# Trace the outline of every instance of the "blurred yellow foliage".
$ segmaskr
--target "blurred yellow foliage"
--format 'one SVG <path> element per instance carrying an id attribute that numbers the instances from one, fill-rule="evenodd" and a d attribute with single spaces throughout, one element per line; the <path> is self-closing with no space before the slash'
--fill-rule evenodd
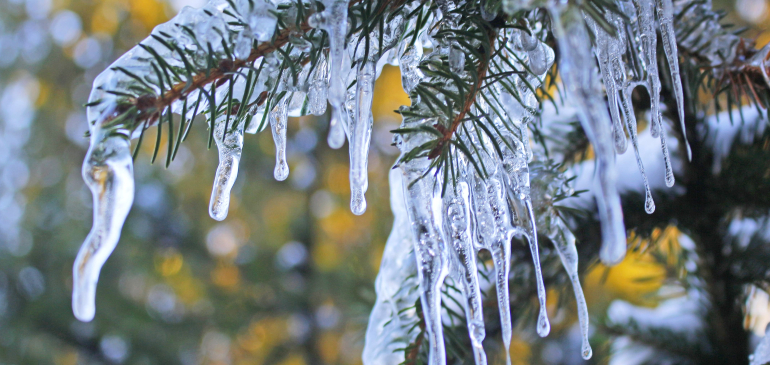
<path id="1" fill-rule="evenodd" d="M 375 84 L 373 104 L 372 105 L 372 112 L 375 120 L 384 119 L 391 119 L 400 120 L 401 116 L 393 111 L 404 105 L 410 105 L 410 101 L 408 96 L 403 90 L 401 86 L 401 77 L 399 68 L 393 66 L 387 65 L 384 66 L 380 75 Z"/>

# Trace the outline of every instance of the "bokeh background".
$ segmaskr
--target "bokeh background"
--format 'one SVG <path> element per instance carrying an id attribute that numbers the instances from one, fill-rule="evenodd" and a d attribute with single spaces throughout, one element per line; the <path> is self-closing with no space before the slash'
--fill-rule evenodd
<path id="1" fill-rule="evenodd" d="M 369 208 L 362 217 L 349 212 L 348 149 L 330 150 L 325 142 L 328 117 L 293 118 L 289 124 L 290 178 L 284 182 L 273 181 L 274 148 L 270 133 L 247 135 L 241 167 L 227 220 L 218 223 L 206 215 L 217 159 L 216 150 L 207 150 L 204 124 L 198 124 L 170 167 L 150 164 L 151 144 L 146 144 L 135 165 L 136 198 L 118 247 L 105 266 L 98 286 L 96 319 L 88 324 L 77 321 L 71 313 L 71 264 L 91 224 L 91 195 L 81 179 L 80 168 L 87 146 L 84 107 L 93 79 L 110 63 L 186 5 L 201 6 L 201 0 L 0 0 L 0 364 L 359 364 L 369 311 L 374 301 L 373 285 L 391 223 L 387 172 L 397 156 L 389 131 L 401 121 L 392 110 L 409 101 L 401 90 L 398 69 L 387 66 L 375 85 L 375 127 L 369 165 Z M 682 234 L 673 226 L 653 233 L 656 249 L 630 255 L 622 264 L 611 269 L 595 264 L 585 269 L 584 286 L 595 323 L 601 323 L 612 300 L 621 299 L 638 306 L 655 308 L 661 301 L 660 289 L 677 281 L 676 265 Z M 517 331 L 511 353 L 515 364 L 582 364 L 577 352 L 562 351 L 561 339 L 574 335 L 574 304 L 558 306 L 560 293 L 550 292 L 549 301 L 553 330 L 549 339 L 537 340 L 529 331 Z M 716 4 L 729 11 L 728 21 L 752 27 L 748 34 L 763 45 L 770 39 L 767 0 L 741 0 Z M 611 347 L 604 336 L 593 336 L 596 363 L 604 360 Z M 764 329 L 767 319 L 755 318 L 754 326 Z"/>

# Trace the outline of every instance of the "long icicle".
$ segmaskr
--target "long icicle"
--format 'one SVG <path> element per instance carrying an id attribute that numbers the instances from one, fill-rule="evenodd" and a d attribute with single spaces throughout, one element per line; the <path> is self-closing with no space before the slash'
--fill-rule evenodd
<path id="1" fill-rule="evenodd" d="M 692 152 L 689 144 L 687 140 L 684 116 L 684 96 L 679 69 L 678 51 L 673 21 L 673 5 L 671 0 L 656 0 L 659 23 L 664 50 L 668 62 L 670 71 L 672 84 L 677 104 L 678 115 L 684 143 L 685 144 L 688 160 L 692 161 Z M 664 132 L 661 128 L 661 139 Z M 669 187 L 673 185 L 673 178 L 672 183 Z M 667 185 L 669 180 L 667 179 Z"/>
<path id="2" fill-rule="evenodd" d="M 285 180 L 289 174 L 289 168 L 286 157 L 287 137 L 287 121 L 288 115 L 287 104 L 292 94 L 286 94 L 277 104 L 273 109 L 268 116 L 270 123 L 276 151 L 276 162 L 274 172 L 274 178 L 279 181 Z"/>
<path id="3" fill-rule="evenodd" d="M 376 61 L 368 60 L 358 69 L 355 99 L 355 118 L 351 120 L 349 145 L 350 165 L 351 211 L 358 216 L 366 211 L 366 202 L 364 194 L 368 187 L 368 178 L 367 163 L 373 122 L 372 111 L 372 105 L 374 86 Z"/>
<path id="4" fill-rule="evenodd" d="M 318 27 L 326 31 L 329 37 L 329 69 L 330 77 L 328 95 L 329 102 L 332 107 L 332 115 L 330 121 L 330 129 L 328 137 L 328 143 L 330 147 L 336 149 L 341 147 L 345 140 L 345 133 L 342 125 L 345 111 L 343 105 L 345 101 L 346 87 L 342 69 L 347 28 L 347 20 L 348 2 L 344 0 L 323 0 L 325 11 L 313 15 L 310 20 L 310 24 Z"/>
<path id="5" fill-rule="evenodd" d="M 552 226 L 548 236 L 553 243 L 558 253 L 563 266 L 567 272 L 573 287 L 577 306 L 582 341 L 581 352 L 583 359 L 587 360 L 592 357 L 592 350 L 588 339 L 589 323 L 589 317 L 586 301 L 578 275 L 578 255 L 575 243 L 575 237 L 564 225 L 560 218 L 556 218 L 551 222 Z"/>
<path id="6" fill-rule="evenodd" d="M 630 105 L 630 90 L 626 89 L 621 94 L 621 103 L 623 107 L 623 113 L 632 143 L 638 167 L 643 180 L 645 192 L 645 209 L 646 213 L 651 214 L 655 211 L 655 204 L 652 196 L 650 187 L 643 163 L 640 156 L 638 145 L 638 135 L 636 118 L 633 110 Z"/>
<path id="7" fill-rule="evenodd" d="M 93 227 L 79 250 L 73 267 L 73 284 L 72 307 L 75 317 L 82 321 L 91 321 L 95 314 L 95 294 L 101 268 L 118 243 L 123 225 L 133 202 L 134 192 L 133 163 L 130 151 L 130 143 L 127 137 L 120 135 L 112 135 L 107 131 L 101 130 L 101 123 L 115 111 L 115 104 L 106 108 L 104 112 L 91 128 L 91 143 L 83 164 L 82 175 L 93 196 Z"/>
<path id="8" fill-rule="evenodd" d="M 506 206 L 501 207 L 499 202 L 498 191 L 496 191 L 492 176 L 485 180 L 473 171 L 469 175 L 473 175 L 472 190 L 472 201 L 474 208 L 476 240 L 479 246 L 489 250 L 492 255 L 495 272 L 495 283 L 497 294 L 497 299 L 501 325 L 503 341 L 505 348 L 507 364 L 510 364 L 510 355 L 509 350 L 512 337 L 512 323 L 510 315 L 510 305 L 508 283 L 508 276 L 510 269 L 510 239 L 512 229 L 508 230 L 504 229 L 503 220 L 496 220 L 495 213 Z M 501 237 L 502 230 L 509 241 L 504 241 L 506 237 Z M 508 225 L 510 228 L 510 220 L 508 220 Z M 498 187 L 502 190 L 502 186 Z"/>
<path id="9" fill-rule="evenodd" d="M 464 177 L 460 176 L 455 188 L 448 188 L 443 199 L 444 205 L 444 231 L 448 242 L 454 250 L 452 277 L 462 284 L 461 288 L 465 299 L 463 303 L 469 335 L 473 349 L 474 357 L 476 365 L 486 365 L 487 361 L 482 342 L 485 337 L 485 328 L 483 314 L 483 306 L 479 283 L 476 253 L 473 244 L 473 229 L 470 197 L 471 193 L 470 188 Z"/>

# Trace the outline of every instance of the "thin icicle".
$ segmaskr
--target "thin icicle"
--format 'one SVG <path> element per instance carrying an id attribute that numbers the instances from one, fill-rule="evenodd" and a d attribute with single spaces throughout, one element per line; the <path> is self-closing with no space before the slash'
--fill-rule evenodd
<path id="1" fill-rule="evenodd" d="M 594 148 L 598 175 L 597 183 L 600 191 L 596 196 L 602 231 L 602 245 L 599 258 L 607 265 L 616 265 L 626 256 L 626 235 L 619 195 L 615 185 L 616 181 L 615 158 L 610 128 L 609 116 L 604 106 L 592 57 L 589 48 L 584 46 L 591 41 L 581 18 L 575 9 L 568 8 L 563 13 L 558 9 L 551 9 L 553 28 L 561 54 L 559 68 L 570 99 L 575 101 L 578 108 L 581 123 Z"/>
<path id="2" fill-rule="evenodd" d="M 133 164 L 128 137 L 117 135 L 101 130 L 101 123 L 115 111 L 115 105 L 111 104 L 91 128 L 91 143 L 82 167 L 82 175 L 93 196 L 93 227 L 79 250 L 73 268 L 73 284 L 72 307 L 75 317 L 82 321 L 91 321 L 95 314 L 95 294 L 101 268 L 118 243 L 124 222 L 133 202 L 134 191 Z"/>
<path id="3" fill-rule="evenodd" d="M 448 189 L 443 200 L 444 204 L 444 230 L 447 241 L 454 250 L 452 270 L 452 277 L 458 282 L 462 283 L 461 287 L 464 298 L 462 302 L 465 312 L 469 335 L 473 347 L 474 357 L 476 365 L 485 365 L 487 361 L 482 343 L 485 337 L 485 328 L 483 315 L 482 298 L 480 290 L 476 258 L 477 254 L 473 246 L 473 230 L 470 199 L 471 191 L 464 177 L 459 177 L 456 187 Z"/>
<path id="4" fill-rule="evenodd" d="M 328 139 L 329 146 L 336 149 L 343 145 L 345 137 L 342 125 L 346 88 L 344 83 L 342 66 L 344 54 L 345 40 L 347 29 L 347 21 L 348 2 L 344 0 L 323 0 L 325 11 L 313 15 L 309 20 L 310 24 L 327 32 L 329 39 L 329 70 L 330 76 L 328 98 L 332 108 L 332 114 L 330 122 L 330 129 Z"/>
<path id="5" fill-rule="evenodd" d="M 314 115 L 319 116 L 325 114 L 327 103 L 327 97 L 329 77 L 328 66 L 325 55 L 321 54 L 312 75 L 308 92 L 309 112 Z"/>
<path id="6" fill-rule="evenodd" d="M 243 133 L 241 128 L 225 131 L 226 124 L 226 120 L 221 120 L 216 123 L 214 134 L 215 141 L 218 149 L 219 159 L 219 163 L 217 168 L 212 191 L 209 208 L 209 213 L 212 218 L 219 221 L 223 220 L 227 217 L 228 213 L 230 198 L 230 193 L 237 177 L 241 155 L 243 147 Z M 230 124 L 227 129 L 232 129 Z"/>
<path id="7" fill-rule="evenodd" d="M 638 145 L 638 135 L 636 118 L 633 110 L 630 105 L 630 90 L 626 89 L 621 94 L 621 103 L 623 107 L 623 115 L 626 122 L 626 126 L 629 132 L 637 163 L 640 173 L 642 176 L 645 192 L 645 209 L 646 213 L 651 214 L 655 211 L 655 206 L 647 176 L 640 155 Z"/>
<path id="8" fill-rule="evenodd" d="M 289 168 L 286 157 L 286 147 L 287 139 L 286 135 L 287 131 L 287 123 L 288 113 L 287 104 L 290 95 L 287 95 L 278 102 L 268 116 L 270 123 L 276 151 L 276 163 L 274 171 L 274 178 L 279 181 L 285 180 L 289 174 Z"/>
<path id="9" fill-rule="evenodd" d="M 688 160 L 692 160 L 692 152 L 687 140 L 685 123 L 684 118 L 684 96 L 679 69 L 679 65 L 678 52 L 674 27 L 673 22 L 673 5 L 671 0 L 656 0 L 659 23 L 664 50 L 668 62 L 674 94 L 676 99 L 678 114 L 684 142 L 687 152 Z M 663 130 L 661 130 L 661 137 L 663 134 Z M 672 185 L 668 185 L 669 187 L 673 185 L 673 178 Z M 667 185 L 669 180 L 667 179 Z"/>
<path id="10" fill-rule="evenodd" d="M 354 214 L 361 215 L 366 211 L 366 202 L 364 194 L 368 187 L 367 164 L 373 119 L 371 110 L 375 77 L 375 62 L 369 60 L 358 69 L 355 99 L 355 118 L 351 120 L 350 131 L 350 144 L 349 148 L 350 160 L 351 209 Z"/>
<path id="11" fill-rule="evenodd" d="M 560 218 L 555 218 L 552 223 L 552 227 L 548 235 L 557 251 L 564 267 L 567 272 L 572 284 L 578 310 L 578 317 L 580 326 L 582 342 L 581 353 L 583 359 L 587 360 L 592 357 L 592 350 L 588 339 L 589 323 L 588 311 L 586 301 L 578 275 L 578 255 L 575 243 L 575 237 L 564 225 Z"/>
<path id="12" fill-rule="evenodd" d="M 622 124 L 618 107 L 618 94 L 623 87 L 625 80 L 624 70 L 620 59 L 622 55 L 620 52 L 621 46 L 617 37 L 613 37 L 597 24 L 595 20 L 590 16 L 585 16 L 586 23 L 590 26 L 595 36 L 595 41 L 596 45 L 594 49 L 598 63 L 600 72 L 605 88 L 608 100 L 613 129 L 613 135 L 615 151 L 620 154 L 624 153 L 627 148 L 627 140 Z"/>

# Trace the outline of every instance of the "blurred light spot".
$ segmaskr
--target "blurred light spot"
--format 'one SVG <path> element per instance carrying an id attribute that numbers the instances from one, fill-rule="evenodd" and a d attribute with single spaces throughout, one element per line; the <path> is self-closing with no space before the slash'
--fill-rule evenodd
<path id="1" fill-rule="evenodd" d="M 28 20 L 24 22 L 18 31 L 17 36 L 17 41 L 21 46 L 21 51 L 23 59 L 30 64 L 35 64 L 41 61 L 47 57 L 50 50 L 50 43 L 47 32 L 47 26 L 41 21 Z"/>
<path id="2" fill-rule="evenodd" d="M 26 164 L 22 160 L 16 159 L 11 159 L 10 161 L 6 161 L 6 165 L 3 170 L 1 180 L 6 184 L 4 185 L 12 189 L 17 190 L 25 186 L 29 179 L 29 170 Z"/>
<path id="3" fill-rule="evenodd" d="M 210 254 L 214 256 L 228 256 L 236 254 L 241 243 L 232 226 L 227 223 L 219 224 L 210 230 L 206 237 L 206 246 Z"/>
<path id="4" fill-rule="evenodd" d="M 34 300 L 45 292 L 45 280 L 41 272 L 37 269 L 31 266 L 27 266 L 20 271 L 18 278 L 19 280 L 18 285 L 20 290 L 24 296 L 31 300 Z"/>
<path id="5" fill-rule="evenodd" d="M 26 0 L 25 6 L 28 16 L 33 19 L 43 19 L 47 17 L 51 9 L 51 0 Z"/>
<path id="6" fill-rule="evenodd" d="M 137 187 L 135 197 L 135 204 L 151 213 L 154 212 L 162 213 L 165 209 L 165 194 L 164 185 L 156 181 L 152 181 Z"/>
<path id="7" fill-rule="evenodd" d="M 126 341 L 120 337 L 115 335 L 108 335 L 104 336 L 100 342 L 100 348 L 105 357 L 113 362 L 118 363 L 123 363 L 128 356 L 129 352 L 129 347 Z"/>
<path id="8" fill-rule="evenodd" d="M 312 214 L 317 218 L 324 218 L 328 216 L 333 212 L 335 208 L 335 204 L 333 196 L 329 192 L 325 190 L 318 190 L 311 196 L 310 205 L 310 209 Z"/>
<path id="9" fill-rule="evenodd" d="M 547 364 L 561 364 L 563 360 L 564 355 L 561 347 L 562 345 L 556 342 L 549 341 L 544 345 L 541 353 L 541 357 L 543 361 Z"/>
<path id="10" fill-rule="evenodd" d="M 159 314 L 166 320 L 174 319 L 174 316 L 177 303 L 176 296 L 171 288 L 164 284 L 155 284 L 150 290 L 147 296 L 147 304 L 150 309 Z"/>
<path id="11" fill-rule="evenodd" d="M 214 361 L 229 362 L 230 344 L 231 342 L 229 337 L 221 332 L 209 331 L 203 336 L 201 348 L 203 355 L 209 360 Z"/>
<path id="12" fill-rule="evenodd" d="M 304 190 L 308 188 L 315 181 L 316 175 L 316 170 L 311 161 L 307 158 L 302 158 L 294 167 L 291 174 L 291 182 L 294 188 L 298 190 Z"/>
<path id="13" fill-rule="evenodd" d="M 310 333 L 311 326 L 310 322 L 304 315 L 298 314 L 292 314 L 287 321 L 287 331 L 292 338 L 296 341 L 301 343 L 305 341 Z"/>
<path id="14" fill-rule="evenodd" d="M 276 264 L 281 268 L 287 270 L 302 264 L 307 260 L 307 251 L 305 247 L 301 242 L 291 241 L 282 246 L 276 255 Z"/>
<path id="15" fill-rule="evenodd" d="M 24 230 L 11 237 L 7 237 L 7 242 L 5 243 L 5 247 L 13 256 L 20 257 L 26 256 L 31 250 L 33 246 L 33 240 L 31 234 Z"/>
<path id="16" fill-rule="evenodd" d="M 40 90 L 38 81 L 33 76 L 25 75 L 7 85 L 0 98 L 0 116 L 5 122 L 7 130 L 18 131 L 29 127 L 35 115 L 34 102 L 37 98 Z M 10 142 L 20 142 L 10 139 L 6 139 Z"/>
<path id="17" fill-rule="evenodd" d="M 767 8 L 767 4 L 765 0 L 737 0 L 735 3 L 735 7 L 740 17 L 746 21 L 751 23 L 756 24 L 760 23 L 765 17 Z"/>
<path id="18" fill-rule="evenodd" d="M 328 303 L 321 306 L 317 309 L 315 314 L 317 323 L 320 328 L 327 329 L 335 327 L 338 323 L 341 316 L 340 312 L 332 303 Z"/>
<path id="19" fill-rule="evenodd" d="M 155 267 L 158 272 L 163 276 L 170 276 L 175 274 L 179 272 L 182 267 L 184 262 L 183 257 L 177 250 L 173 249 L 168 249 L 156 255 L 155 262 Z"/>
<path id="20" fill-rule="evenodd" d="M 0 48 L 3 52 L 0 52 L 0 68 L 4 68 L 10 66 L 15 60 L 18 55 L 19 51 L 16 39 L 15 34 L 11 33 L 4 33 L 0 32 Z"/>
<path id="21" fill-rule="evenodd" d="M 51 36 L 56 44 L 63 47 L 71 45 L 80 37 L 82 30 L 82 25 L 81 20 L 77 13 L 69 10 L 60 10 L 54 17 L 51 22 L 50 27 Z"/>
<path id="22" fill-rule="evenodd" d="M 75 64 L 84 69 L 88 69 L 96 65 L 101 60 L 102 54 L 102 48 L 98 40 L 92 37 L 88 37 L 83 39 L 77 43 L 73 51 L 73 56 Z"/>
<path id="23" fill-rule="evenodd" d="M 314 149 L 317 143 L 317 136 L 315 131 L 310 128 L 305 127 L 299 130 L 295 135 L 293 139 L 293 146 L 296 151 L 303 153 L 309 152 Z"/>

